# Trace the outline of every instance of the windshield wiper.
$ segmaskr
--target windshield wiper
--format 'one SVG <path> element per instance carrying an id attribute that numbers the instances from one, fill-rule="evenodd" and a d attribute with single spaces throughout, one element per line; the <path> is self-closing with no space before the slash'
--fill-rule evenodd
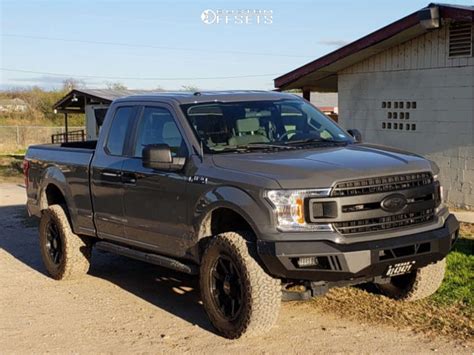
<path id="1" fill-rule="evenodd" d="M 285 142 L 285 144 L 292 145 L 296 145 L 313 144 L 317 143 L 318 144 L 326 144 L 345 145 L 349 143 L 346 141 L 338 141 L 330 139 L 318 138 L 308 138 L 306 139 L 305 139 L 290 141 Z"/>
<path id="2" fill-rule="evenodd" d="M 218 150 L 214 150 L 213 153 L 220 153 L 239 152 L 243 152 L 255 150 L 260 150 L 281 149 L 290 150 L 299 149 L 295 146 L 289 146 L 283 143 L 278 144 L 273 142 L 265 143 L 259 143 L 255 142 L 253 143 L 249 143 L 245 145 L 238 145 L 234 147 L 227 147 Z"/>
<path id="3" fill-rule="evenodd" d="M 237 148 L 241 148 L 248 149 L 248 148 L 253 149 L 266 149 L 270 148 L 287 149 L 296 149 L 296 147 L 289 146 L 283 142 L 281 143 L 270 142 L 266 143 L 252 142 L 245 145 L 241 145 L 237 146 Z"/>

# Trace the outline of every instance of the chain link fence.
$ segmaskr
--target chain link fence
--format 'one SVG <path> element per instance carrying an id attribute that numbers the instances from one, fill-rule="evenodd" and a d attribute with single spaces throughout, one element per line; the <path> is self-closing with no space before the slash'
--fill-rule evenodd
<path id="1" fill-rule="evenodd" d="M 0 154 L 18 152 L 16 151 L 27 149 L 29 145 L 38 144 L 51 143 L 51 137 L 53 134 L 64 133 L 65 131 L 64 127 L 33 126 L 0 126 Z M 68 130 L 70 131 L 84 129 L 84 127 L 69 127 Z"/>

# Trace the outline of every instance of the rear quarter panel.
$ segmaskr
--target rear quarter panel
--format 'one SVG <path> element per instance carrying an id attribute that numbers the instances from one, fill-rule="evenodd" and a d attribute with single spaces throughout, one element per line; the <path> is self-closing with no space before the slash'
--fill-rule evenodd
<path id="1" fill-rule="evenodd" d="M 41 210 L 47 208 L 48 204 L 46 194 L 46 190 L 50 184 L 55 186 L 60 190 L 66 201 L 69 214 L 74 232 L 80 234 L 95 235 L 92 213 L 92 207 L 89 184 L 89 176 L 90 162 L 95 151 L 91 149 L 69 148 L 64 148 L 57 145 L 42 145 L 40 146 L 31 146 L 28 150 L 25 159 L 29 161 L 30 165 L 29 172 L 29 178 L 27 190 L 27 206 L 30 213 L 39 216 L 41 215 Z"/>

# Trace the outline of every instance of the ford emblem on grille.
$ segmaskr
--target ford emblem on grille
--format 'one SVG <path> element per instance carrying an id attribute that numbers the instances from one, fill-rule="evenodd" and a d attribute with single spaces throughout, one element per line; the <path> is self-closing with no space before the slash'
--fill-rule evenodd
<path id="1" fill-rule="evenodd" d="M 393 194 L 386 197 L 382 200 L 380 204 L 382 209 L 388 212 L 397 212 L 403 209 L 407 204 L 407 200 L 403 195 L 399 194 Z"/>

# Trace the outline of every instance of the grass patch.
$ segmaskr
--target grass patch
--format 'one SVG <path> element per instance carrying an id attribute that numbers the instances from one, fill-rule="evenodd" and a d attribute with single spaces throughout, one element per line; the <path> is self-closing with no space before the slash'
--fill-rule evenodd
<path id="1" fill-rule="evenodd" d="M 410 328 L 417 332 L 421 332 L 435 336 L 444 335 L 452 338 L 471 341 L 474 337 L 474 240 L 460 238 L 447 258 L 447 269 L 445 278 L 441 287 L 434 295 L 425 300 L 413 302 L 405 302 L 395 301 L 379 294 L 371 293 L 362 288 L 351 287 L 331 289 L 325 296 L 313 299 L 313 305 L 322 312 L 330 312 L 341 316 L 345 318 L 377 324 L 386 324 L 398 328 Z"/>
<path id="2" fill-rule="evenodd" d="M 474 317 L 474 257 L 473 253 L 474 249 L 474 240 L 461 238 L 457 242 L 452 252 L 447 257 L 447 269 L 444 281 L 440 288 L 430 299 L 433 303 L 441 305 L 457 305 L 462 310 Z"/>

